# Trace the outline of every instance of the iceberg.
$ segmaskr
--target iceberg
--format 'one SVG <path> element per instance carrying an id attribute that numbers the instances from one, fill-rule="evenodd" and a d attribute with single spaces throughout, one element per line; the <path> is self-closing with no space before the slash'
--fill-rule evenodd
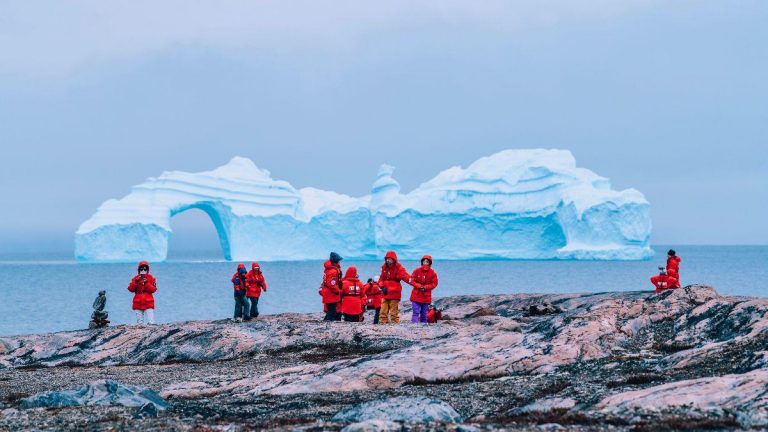
<path id="1" fill-rule="evenodd" d="M 466 167 L 450 167 L 410 192 L 403 194 L 394 176 L 394 167 L 382 164 L 368 196 L 355 197 L 309 187 L 297 189 L 285 181 L 273 179 L 269 171 L 259 168 L 248 158 L 234 157 L 229 163 L 211 171 L 196 173 L 170 171 L 134 187 L 126 197 L 105 201 L 91 218 L 81 225 L 75 235 L 75 257 L 80 262 L 164 261 L 167 255 L 173 215 L 195 208 L 206 212 L 215 226 L 226 260 L 302 260 L 323 259 L 333 250 L 350 259 L 375 259 L 391 248 L 403 259 L 418 259 L 426 252 L 438 259 L 536 259 L 637 260 L 652 257 L 650 203 L 636 189 L 612 190 L 609 180 L 577 165 L 573 155 L 567 150 L 530 149 L 503 151 L 478 160 Z"/>

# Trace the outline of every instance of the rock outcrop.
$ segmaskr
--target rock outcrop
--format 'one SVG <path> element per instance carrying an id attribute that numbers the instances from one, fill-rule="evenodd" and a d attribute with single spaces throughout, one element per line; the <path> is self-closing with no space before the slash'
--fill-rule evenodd
<path id="1" fill-rule="evenodd" d="M 460 417 L 480 427 L 561 423 L 577 427 L 604 422 L 629 427 L 671 427 L 682 422 L 693 427 L 767 427 L 768 401 L 764 390 L 768 385 L 768 299 L 722 296 L 708 286 L 691 286 L 658 294 L 639 292 L 541 295 L 531 294 L 449 297 L 435 301 L 449 319 L 432 326 L 405 324 L 394 326 L 322 322 L 319 315 L 279 315 L 243 325 L 227 321 L 179 323 L 149 327 L 121 326 L 99 330 L 0 338 L 0 375 L 35 368 L 117 368 L 115 374 L 126 374 L 121 365 L 147 365 L 148 370 L 175 368 L 192 361 L 199 365 L 179 379 L 157 379 L 149 386 L 172 402 L 170 412 L 159 417 L 200 410 L 243 412 L 264 420 L 253 427 L 274 426 L 282 418 L 314 414 L 314 421 L 330 421 L 335 429 L 366 418 L 340 415 L 404 397 L 421 398 L 454 407 L 457 417 L 438 421 L 458 423 Z M 228 362 L 252 364 L 253 372 L 232 373 Z M 243 408 L 263 402 L 270 409 Z M 133 375 L 125 379 L 144 380 Z"/>

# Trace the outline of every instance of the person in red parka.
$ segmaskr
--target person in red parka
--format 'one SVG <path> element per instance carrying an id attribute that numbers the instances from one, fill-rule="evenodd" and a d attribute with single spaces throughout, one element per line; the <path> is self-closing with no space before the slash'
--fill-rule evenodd
<path id="1" fill-rule="evenodd" d="M 252 262 L 252 269 L 246 274 L 246 295 L 250 303 L 250 309 L 249 318 L 253 319 L 257 318 L 259 314 L 258 309 L 258 303 L 262 292 L 267 292 L 267 285 L 264 277 L 262 273 L 258 262 Z"/>
<path id="2" fill-rule="evenodd" d="M 248 300 L 246 296 L 247 288 L 247 278 L 246 278 L 248 271 L 243 263 L 238 264 L 237 270 L 231 279 L 234 290 L 235 307 L 234 314 L 234 321 L 250 320 Z"/>
<path id="3" fill-rule="evenodd" d="M 133 277 L 128 287 L 128 291 L 134 293 L 132 307 L 135 312 L 137 320 L 137 324 L 154 324 L 154 310 L 155 306 L 153 294 L 157 291 L 156 278 L 149 273 L 149 263 L 146 261 L 142 261 L 138 264 L 137 271 L 137 275 Z"/>
<path id="4" fill-rule="evenodd" d="M 668 250 L 668 255 L 666 267 L 666 272 L 668 276 L 675 278 L 678 282 L 678 288 L 680 283 L 679 270 L 679 265 L 681 261 L 680 257 L 676 255 L 676 251 L 672 249 Z"/>
<path id="5" fill-rule="evenodd" d="M 432 302 L 432 291 L 438 286 L 438 277 L 432 266 L 432 257 L 429 255 L 424 255 L 421 260 L 421 266 L 413 271 L 411 275 L 411 285 L 413 286 L 410 297 L 412 305 L 412 323 L 427 323 L 427 314 L 429 306 Z"/>
<path id="6" fill-rule="evenodd" d="M 407 271 L 398 261 L 395 251 L 388 251 L 385 256 L 385 262 L 382 266 L 381 274 L 379 280 L 379 284 L 384 294 L 379 319 L 380 324 L 386 324 L 390 322 L 393 324 L 399 323 L 399 305 L 402 295 L 402 287 L 401 282 L 410 283 L 410 276 Z"/>
<path id="7" fill-rule="evenodd" d="M 346 322 L 360 322 L 364 306 L 364 284 L 359 280 L 356 267 L 350 266 L 346 272 L 342 281 L 341 300 L 341 312 Z"/>
<path id="8" fill-rule="evenodd" d="M 383 297 L 383 293 L 380 288 L 377 282 L 376 282 L 371 278 L 369 278 L 365 286 L 365 292 L 367 299 L 367 310 L 374 310 L 374 317 L 373 324 L 379 324 L 379 316 Z"/>
<path id="9" fill-rule="evenodd" d="M 663 291 L 671 289 L 675 289 L 680 287 L 678 280 L 666 274 L 664 267 L 659 267 L 660 271 L 659 275 L 651 277 L 651 282 L 656 288 L 656 294 L 660 293 Z"/>
<path id="10" fill-rule="evenodd" d="M 339 321 L 341 318 L 339 303 L 341 299 L 342 273 L 340 262 L 344 259 L 336 252 L 331 252 L 329 259 L 324 264 L 324 274 L 319 293 L 322 297 L 324 308 L 326 313 L 324 321 Z"/>

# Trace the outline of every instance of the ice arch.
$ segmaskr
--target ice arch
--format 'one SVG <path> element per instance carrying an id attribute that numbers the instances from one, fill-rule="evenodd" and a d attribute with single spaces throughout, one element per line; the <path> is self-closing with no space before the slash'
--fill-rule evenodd
<path id="1" fill-rule="evenodd" d="M 348 258 L 368 259 L 381 256 L 388 248 L 396 249 L 403 259 L 418 259 L 425 251 L 440 259 L 644 259 L 654 255 L 649 246 L 651 225 L 649 204 L 638 190 L 612 191 L 609 180 L 578 166 L 568 150 L 506 150 L 474 162 L 466 168 L 451 167 L 407 194 L 403 194 L 390 166 L 382 165 L 369 195 L 358 198 L 312 188 L 296 189 L 287 182 L 272 179 L 269 172 L 259 168 L 247 158 L 235 157 L 227 164 L 212 171 L 197 173 L 167 172 L 133 188 L 130 194 L 118 200 L 107 200 L 90 219 L 83 223 L 76 233 L 75 252 L 78 261 L 132 261 L 140 259 L 159 261 L 166 259 L 173 215 L 194 208 L 207 212 L 217 231 L 226 259 L 293 260 L 325 258 L 331 249 Z"/>

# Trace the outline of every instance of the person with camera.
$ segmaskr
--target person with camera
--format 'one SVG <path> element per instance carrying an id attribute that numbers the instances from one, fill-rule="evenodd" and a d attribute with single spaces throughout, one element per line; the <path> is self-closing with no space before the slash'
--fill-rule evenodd
<path id="1" fill-rule="evenodd" d="M 383 296 L 383 293 L 380 288 L 378 283 L 373 278 L 369 278 L 365 286 L 365 293 L 367 300 L 367 310 L 374 310 L 374 315 L 373 324 L 379 324 L 379 316 L 381 308 Z"/>
<path id="2" fill-rule="evenodd" d="M 680 287 L 680 285 L 677 279 L 668 275 L 664 267 L 659 267 L 660 273 L 659 275 L 651 277 L 651 282 L 656 288 L 655 292 L 658 294 L 666 290 L 672 289 L 676 289 Z"/>
<path id="3" fill-rule="evenodd" d="M 253 262 L 252 267 L 246 276 L 246 295 L 250 303 L 250 308 L 249 319 L 253 319 L 257 318 L 259 314 L 258 309 L 258 304 L 262 291 L 267 293 L 267 285 L 264 277 L 260 269 L 260 266 L 258 262 Z"/>
<path id="4" fill-rule="evenodd" d="M 359 280 L 356 267 L 350 266 L 346 272 L 342 281 L 340 310 L 343 315 L 343 320 L 347 322 L 358 322 L 362 321 L 362 315 L 364 308 L 364 301 L 365 297 L 364 288 L 364 284 Z"/>
<path id="5" fill-rule="evenodd" d="M 247 271 L 244 264 L 239 263 L 236 272 L 232 277 L 231 281 L 233 285 L 234 291 L 235 306 L 234 313 L 234 320 L 238 322 L 250 320 L 249 313 L 248 301 L 246 297 L 247 289 L 247 278 L 246 280 Z"/>
<path id="6" fill-rule="evenodd" d="M 155 307 L 153 294 L 157 291 L 156 278 L 149 273 L 150 267 L 148 261 L 142 261 L 138 264 L 137 275 L 133 277 L 128 287 L 128 291 L 134 293 L 132 308 L 135 312 L 137 320 L 137 324 L 141 325 L 146 324 L 155 324 L 154 317 L 154 309 Z"/>
<path id="7" fill-rule="evenodd" d="M 388 251 L 385 256 L 385 261 L 382 267 L 379 283 L 384 295 L 381 307 L 379 322 L 381 324 L 386 324 L 390 323 L 395 324 L 399 323 L 399 305 L 402 295 L 402 287 L 401 282 L 410 283 L 410 275 L 407 271 L 398 261 L 395 251 Z"/>
<path id="8" fill-rule="evenodd" d="M 319 291 L 324 305 L 324 309 L 326 313 L 324 321 L 339 321 L 341 318 L 340 307 L 339 303 L 341 299 L 342 277 L 342 272 L 340 263 L 343 258 L 335 252 L 331 252 L 328 260 L 324 264 L 324 273 L 322 282 Z"/>
<path id="9" fill-rule="evenodd" d="M 410 297 L 412 305 L 412 323 L 428 323 L 427 315 L 429 307 L 432 302 L 432 291 L 438 286 L 438 278 L 437 274 L 432 267 L 432 257 L 429 255 L 424 255 L 421 260 L 421 266 L 415 269 L 411 276 L 411 285 L 413 286 Z"/>

